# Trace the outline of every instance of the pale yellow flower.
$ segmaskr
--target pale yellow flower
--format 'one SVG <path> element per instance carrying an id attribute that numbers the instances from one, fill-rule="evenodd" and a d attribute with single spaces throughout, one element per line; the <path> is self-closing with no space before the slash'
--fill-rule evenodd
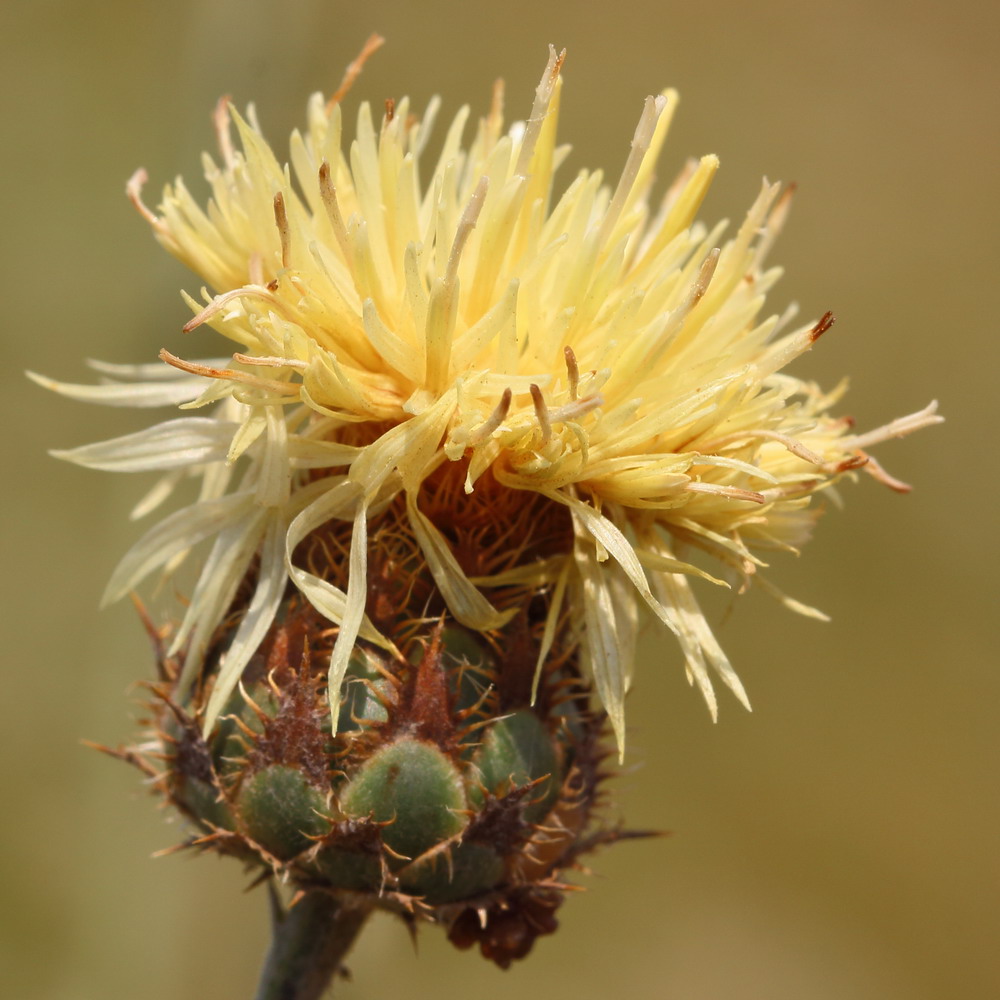
<path id="1" fill-rule="evenodd" d="M 138 513 L 151 511 L 188 474 L 200 478 L 200 499 L 157 524 L 124 558 L 108 588 L 114 600 L 203 540 L 215 538 L 172 646 L 193 679 L 223 616 L 252 565 L 257 588 L 225 658 L 204 722 L 210 728 L 275 616 L 289 579 L 340 630 L 330 666 L 330 696 L 334 704 L 357 636 L 392 648 L 366 619 L 367 523 L 402 494 L 411 531 L 453 616 L 469 627 L 488 632 L 514 613 L 493 595 L 514 584 L 553 589 L 540 663 L 566 614 L 620 742 L 639 611 L 644 604 L 679 640 L 688 675 L 716 714 L 713 672 L 746 704 L 745 692 L 700 610 L 689 581 L 695 576 L 739 589 L 758 581 L 796 611 L 819 614 L 781 595 L 762 575 L 767 552 L 796 549 L 808 538 L 818 511 L 811 498 L 857 467 L 901 489 L 867 454 L 869 446 L 938 421 L 934 405 L 866 434 L 828 411 L 840 399 L 784 371 L 833 321 L 794 325 L 794 308 L 777 317 L 765 312 L 765 296 L 781 274 L 765 260 L 786 213 L 789 194 L 767 181 L 733 238 L 694 220 L 719 163 L 713 155 L 689 164 L 658 202 L 651 201 L 656 161 L 677 103 L 674 91 L 647 98 L 619 179 L 607 187 L 600 172 L 582 171 L 562 189 L 553 180 L 567 150 L 556 143 L 563 57 L 552 50 L 528 118 L 504 130 L 501 88 L 465 146 L 468 108 L 459 111 L 433 161 L 426 157 L 439 102 L 416 118 L 404 98 L 376 121 L 368 103 L 359 108 L 354 138 L 345 148 L 341 104 L 312 97 L 305 131 L 291 136 L 290 167 L 279 163 L 254 121 L 221 104 L 217 114 L 222 163 L 204 158 L 212 196 L 204 209 L 180 180 L 166 189 L 155 214 L 140 200 L 141 172 L 128 191 L 161 243 L 208 285 L 186 330 L 208 325 L 238 346 L 230 361 L 191 362 L 161 352 L 169 366 L 99 367 L 110 380 L 99 388 L 41 382 L 76 398 L 139 406 L 176 405 L 210 414 L 183 416 L 126 437 L 60 454 L 96 468 L 166 472 Z M 477 504 L 477 487 L 539 497 L 564 509 L 571 532 L 563 549 L 474 577 L 458 558 L 441 517 L 430 518 L 423 505 L 422 485 L 448 462 L 462 473 L 456 504 Z M 295 553 L 303 538 L 334 519 L 353 524 L 345 588 L 313 574 Z M 718 580 L 690 560 L 705 552 L 718 563 Z M 230 144 L 231 114 L 243 151 Z"/>

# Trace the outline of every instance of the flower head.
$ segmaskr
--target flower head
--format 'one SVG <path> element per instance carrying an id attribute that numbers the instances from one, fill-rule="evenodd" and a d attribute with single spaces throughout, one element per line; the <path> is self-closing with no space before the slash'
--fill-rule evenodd
<path id="1" fill-rule="evenodd" d="M 128 436 L 59 454 L 92 468 L 165 473 L 137 513 L 151 512 L 188 475 L 201 484 L 197 501 L 162 520 L 124 557 L 106 595 L 119 598 L 157 568 L 171 569 L 195 544 L 213 538 L 170 654 L 182 656 L 181 687 L 194 681 L 240 588 L 253 581 L 202 720 L 209 732 L 277 616 L 290 584 L 336 629 L 328 691 L 333 721 L 356 640 L 393 652 L 396 639 L 380 630 L 374 609 L 369 526 L 389 515 L 426 566 L 451 616 L 467 628 L 490 634 L 510 621 L 526 588 L 551 594 L 536 650 L 539 671 L 564 628 L 589 670 L 619 740 L 640 608 L 646 606 L 678 639 L 688 675 L 715 713 L 713 673 L 746 704 L 744 689 L 704 618 L 691 586 L 692 577 L 739 589 L 758 581 L 796 611 L 818 615 L 777 591 L 764 575 L 766 553 L 800 547 L 818 515 L 814 497 L 857 468 L 903 490 L 868 454 L 869 446 L 938 421 L 934 406 L 865 434 L 829 411 L 841 398 L 785 372 L 832 324 L 832 315 L 797 327 L 792 308 L 779 317 L 765 311 L 765 296 L 781 273 L 766 260 L 789 207 L 790 191 L 766 182 L 734 236 L 695 220 L 719 162 L 713 155 L 688 164 L 659 201 L 652 201 L 656 162 L 678 99 L 672 90 L 646 100 L 619 178 L 606 186 L 600 172 L 582 171 L 561 189 L 554 177 L 567 152 L 556 139 L 563 56 L 552 50 L 527 119 L 504 129 L 501 86 L 466 144 L 468 109 L 459 111 L 434 158 L 428 154 L 438 101 L 416 117 L 406 99 L 388 103 L 380 120 L 362 103 L 352 140 L 345 142 L 341 100 L 310 99 L 306 129 L 291 136 L 290 167 L 277 160 L 250 112 L 245 120 L 224 102 L 216 112 L 222 163 L 204 158 L 212 198 L 204 209 L 180 180 L 167 188 L 155 213 L 141 201 L 142 171 L 129 182 L 128 193 L 165 247 L 207 285 L 186 330 L 208 325 L 236 346 L 230 359 L 189 362 L 162 350 L 163 366 L 98 366 L 107 383 L 96 388 L 41 382 L 74 397 L 136 407 L 178 405 L 193 412 Z M 315 559 L 317 544 L 342 548 L 339 559 Z"/>

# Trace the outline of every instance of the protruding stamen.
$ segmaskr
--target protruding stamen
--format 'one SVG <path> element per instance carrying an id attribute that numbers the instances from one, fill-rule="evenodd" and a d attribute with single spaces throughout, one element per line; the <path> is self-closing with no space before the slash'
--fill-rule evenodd
<path id="1" fill-rule="evenodd" d="M 689 160 L 677 178 L 668 189 L 664 197 L 655 221 L 650 225 L 647 237 L 642 241 L 639 259 L 646 261 L 652 260 L 676 235 L 691 225 L 719 166 L 718 156 L 708 155 L 699 161 Z"/>
<path id="2" fill-rule="evenodd" d="M 765 503 L 767 499 L 763 493 L 735 487 L 731 487 L 709 482 L 694 481 L 687 484 L 682 488 L 687 492 L 711 494 L 737 500 L 743 500 L 761 504 Z"/>
<path id="3" fill-rule="evenodd" d="M 291 245 L 291 235 L 282 192 L 278 191 L 273 200 L 275 220 L 278 229 L 281 247 L 282 267 L 287 269 L 290 265 Z"/>
<path id="4" fill-rule="evenodd" d="M 548 412 L 552 423 L 566 421 L 577 420 L 587 413 L 604 405 L 604 398 L 601 394 L 597 393 Z"/>
<path id="5" fill-rule="evenodd" d="M 248 275 L 252 284 L 261 285 L 265 284 L 262 255 L 258 251 L 254 251 L 249 257 L 247 267 L 248 271 Z"/>
<path id="6" fill-rule="evenodd" d="M 503 78 L 497 78 L 493 84 L 490 108 L 487 118 L 487 128 L 492 136 L 498 136 L 502 127 L 504 104 L 505 85 Z"/>
<path id="7" fill-rule="evenodd" d="M 835 321 L 832 311 L 827 311 L 815 325 L 810 332 L 811 341 L 814 342 L 821 336 L 831 328 Z"/>
<path id="8" fill-rule="evenodd" d="M 527 176 L 536 144 L 550 104 L 557 80 L 566 56 L 566 49 L 557 54 L 555 47 L 549 45 L 549 58 L 541 80 L 537 88 L 531 114 L 527 121 L 515 172 L 518 176 Z"/>
<path id="9" fill-rule="evenodd" d="M 897 492 L 904 493 L 909 493 L 912 489 L 911 485 L 890 475 L 879 462 L 871 456 L 867 455 L 867 461 L 863 467 L 865 471 L 878 481 L 889 488 Z"/>
<path id="10" fill-rule="evenodd" d="M 548 411 L 541 390 L 537 384 L 533 383 L 529 386 L 536 414 L 542 434 L 543 443 L 547 443 L 551 438 L 552 429 Z"/>
<path id="11" fill-rule="evenodd" d="M 852 455 L 835 464 L 832 469 L 826 468 L 822 470 L 832 475 L 836 475 L 848 471 L 863 467 L 871 460 L 869 455 L 861 451 L 859 451 Z"/>
<path id="12" fill-rule="evenodd" d="M 768 429 L 747 429 L 704 442 L 701 447 L 706 452 L 717 453 L 721 448 L 738 442 L 756 439 L 775 441 L 783 446 L 793 455 L 815 466 L 828 475 L 835 475 L 863 465 L 871 458 L 859 450 L 845 459 L 835 462 L 827 461 L 820 455 L 793 437 Z"/>
<path id="13" fill-rule="evenodd" d="M 232 98 L 228 95 L 224 95 L 218 100 L 213 113 L 213 123 L 217 138 L 219 149 L 226 167 L 231 170 L 235 164 L 235 155 L 231 139 L 229 106 Z"/>
<path id="14" fill-rule="evenodd" d="M 366 41 L 357 57 L 348 65 L 338 88 L 329 99 L 326 106 L 326 111 L 328 115 L 332 112 L 334 106 L 338 104 L 349 91 L 355 81 L 362 71 L 367 59 L 384 44 L 385 38 L 374 32 Z"/>
<path id="15" fill-rule="evenodd" d="M 216 298 L 212 302 L 193 317 L 182 328 L 182 333 L 190 333 L 212 316 L 219 312 L 225 303 L 235 298 L 239 298 L 238 294 L 233 294 L 235 290 Z"/>
<path id="16" fill-rule="evenodd" d="M 222 369 L 187 361 L 173 355 L 164 348 L 160 350 L 159 355 L 161 360 L 180 370 L 190 374 L 199 375 L 210 378 L 230 380 L 247 384 L 257 388 L 288 395 L 297 395 L 300 387 L 291 383 L 268 379 L 263 379 L 253 375 L 233 369 Z"/>
<path id="17" fill-rule="evenodd" d="M 233 361 L 252 366 L 277 367 L 290 367 L 299 370 L 305 370 L 309 367 L 307 362 L 291 358 L 286 358 L 274 356 L 251 356 L 238 352 L 233 354 Z"/>
<path id="18" fill-rule="evenodd" d="M 935 400 L 922 410 L 895 420 L 881 427 L 869 432 L 844 439 L 844 447 L 859 448 L 865 448 L 884 441 L 905 436 L 924 427 L 943 422 L 944 418 L 936 414 L 938 402 Z"/>
<path id="19" fill-rule="evenodd" d="M 488 188 L 488 177 L 484 175 L 480 180 L 459 221 L 447 264 L 444 281 L 448 284 L 454 284 L 461 255 L 469 236 L 474 228 L 483 206 Z"/>
<path id="20" fill-rule="evenodd" d="M 707 256 L 702 264 L 697 278 L 693 286 L 689 309 L 693 309 L 705 294 L 715 272 L 721 252 L 719 248 L 714 248 Z"/>
<path id="21" fill-rule="evenodd" d="M 282 300 L 273 294 L 274 288 L 248 285 L 218 295 L 200 312 L 185 324 L 182 328 L 182 332 L 189 333 L 220 312 L 229 302 L 243 298 L 259 298 L 270 303 L 273 309 L 287 318 L 295 317 L 294 311 Z"/>
<path id="22" fill-rule="evenodd" d="M 579 377 L 579 370 L 575 354 L 570 346 L 564 347 L 564 356 L 567 369 L 570 398 L 574 401 L 578 399 Z"/>
<path id="23" fill-rule="evenodd" d="M 319 186 L 322 200 L 332 227 L 339 247 L 346 263 L 350 266 L 352 258 L 346 228 L 336 195 L 336 190 L 332 180 L 329 163 L 324 160 L 319 169 Z"/>
<path id="24" fill-rule="evenodd" d="M 148 180 L 148 174 L 145 168 L 138 168 L 128 180 L 126 186 L 126 195 L 142 216 L 151 224 L 158 227 L 160 220 L 144 203 L 141 198 L 141 192 L 143 187 Z"/>
<path id="25" fill-rule="evenodd" d="M 783 228 L 788 216 L 794 194 L 798 186 L 793 181 L 784 190 L 771 210 L 767 218 L 762 237 L 758 242 L 754 258 L 754 266 L 758 269 L 762 268 L 766 258 L 777 237 Z"/>
<path id="26" fill-rule="evenodd" d="M 504 391 L 499 402 L 490 417 L 470 433 L 467 444 L 474 447 L 486 440 L 497 430 L 506 418 L 512 401 L 512 390 L 508 387 Z"/>
<path id="27" fill-rule="evenodd" d="M 629 155 L 613 197 L 602 221 L 598 241 L 602 245 L 608 240 L 624 208 L 641 167 L 643 160 L 651 145 L 659 118 L 667 104 L 666 97 L 661 96 L 646 98 L 644 109 L 634 134 Z"/>

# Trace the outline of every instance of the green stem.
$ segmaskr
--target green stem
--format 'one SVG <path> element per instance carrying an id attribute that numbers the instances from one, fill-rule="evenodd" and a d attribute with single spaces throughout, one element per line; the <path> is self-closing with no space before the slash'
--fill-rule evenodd
<path id="1" fill-rule="evenodd" d="M 272 888 L 272 943 L 260 979 L 256 1000 L 319 1000 L 337 971 L 370 912 L 370 907 L 338 899 L 332 895 L 317 891 L 309 892 L 287 911 L 283 910 Z"/>

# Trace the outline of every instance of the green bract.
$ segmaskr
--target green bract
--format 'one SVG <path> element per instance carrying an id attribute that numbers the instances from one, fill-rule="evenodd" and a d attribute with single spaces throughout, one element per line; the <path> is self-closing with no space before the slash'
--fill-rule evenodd
<path id="1" fill-rule="evenodd" d="M 536 936 L 556 928 L 553 913 L 561 899 L 561 873 L 582 849 L 616 834 L 587 832 L 598 774 L 600 719 L 587 709 L 587 691 L 572 656 L 557 658 L 541 673 L 534 704 L 531 697 L 539 641 L 530 616 L 544 612 L 544 600 L 492 634 L 476 633 L 442 617 L 410 625 L 398 658 L 359 641 L 342 688 L 336 735 L 330 721 L 321 624 L 311 607 L 291 598 L 207 740 L 202 734 L 196 707 L 179 707 L 166 689 L 158 710 L 160 737 L 169 751 L 160 786 L 200 829 L 190 843 L 232 854 L 307 889 L 361 895 L 377 906 L 444 924 L 460 947 L 479 942 L 484 954 L 503 966 L 528 952 Z M 211 696 L 212 668 L 194 701 L 201 705 Z"/>

